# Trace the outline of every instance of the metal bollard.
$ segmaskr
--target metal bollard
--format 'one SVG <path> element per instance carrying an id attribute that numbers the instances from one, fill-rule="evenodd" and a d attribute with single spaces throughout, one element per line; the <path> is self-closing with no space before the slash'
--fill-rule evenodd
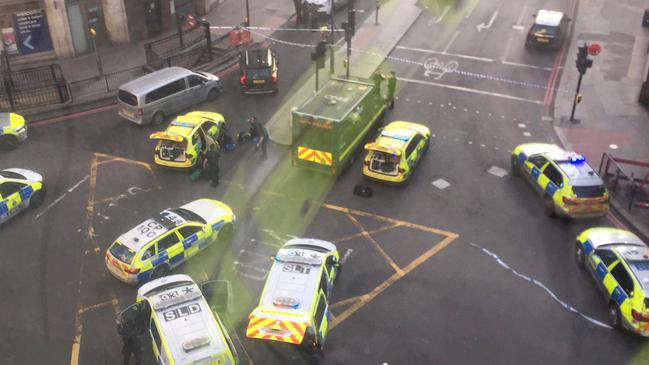
<path id="1" fill-rule="evenodd" d="M 380 5 L 380 0 L 376 0 L 376 4 L 375 19 L 375 25 L 377 25 L 379 24 L 378 21 Z"/>

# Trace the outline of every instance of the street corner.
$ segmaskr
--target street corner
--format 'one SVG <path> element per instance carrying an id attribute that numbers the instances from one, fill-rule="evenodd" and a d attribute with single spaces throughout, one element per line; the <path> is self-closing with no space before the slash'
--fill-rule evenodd
<path id="1" fill-rule="evenodd" d="M 577 126 L 565 125 L 558 127 L 563 135 L 563 142 L 568 144 L 570 148 L 579 153 L 586 156 L 591 165 L 597 166 L 602 157 L 602 153 L 607 153 L 624 154 L 623 151 L 632 154 L 641 143 L 637 136 L 622 129 L 614 130 L 594 128 L 587 126 L 583 124 Z"/>

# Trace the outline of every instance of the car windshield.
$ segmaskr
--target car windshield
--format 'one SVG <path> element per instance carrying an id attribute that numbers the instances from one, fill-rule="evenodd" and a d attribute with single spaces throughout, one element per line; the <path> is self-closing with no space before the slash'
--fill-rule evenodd
<path id="1" fill-rule="evenodd" d="M 532 27 L 531 32 L 537 35 L 541 35 L 541 34 L 549 36 L 556 36 L 558 28 L 555 26 L 539 25 L 541 24 L 534 24 Z"/>
<path id="2" fill-rule="evenodd" d="M 136 252 L 132 250 L 118 241 L 117 241 L 110 247 L 109 251 L 111 255 L 120 261 L 127 264 L 131 264 Z"/>
<path id="3" fill-rule="evenodd" d="M 0 176 L 11 179 L 24 179 L 26 178 L 22 175 L 14 172 L 8 171 L 0 171 Z"/>
<path id="4" fill-rule="evenodd" d="M 199 222 L 206 225 L 206 221 L 201 217 L 197 214 L 189 210 L 182 208 L 171 208 L 173 209 L 168 209 L 169 211 L 174 213 L 181 217 L 187 221 Z"/>
<path id="5" fill-rule="evenodd" d="M 605 185 L 595 185 L 593 186 L 573 186 L 572 188 L 575 195 L 580 198 L 594 198 L 603 196 L 605 191 Z"/>

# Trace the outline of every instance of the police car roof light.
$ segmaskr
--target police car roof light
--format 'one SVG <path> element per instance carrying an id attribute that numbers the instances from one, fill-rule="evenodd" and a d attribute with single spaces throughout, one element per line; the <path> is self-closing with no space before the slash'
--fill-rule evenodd
<path id="1" fill-rule="evenodd" d="M 570 163 L 573 164 L 580 164 L 586 162 L 586 157 L 582 155 L 578 154 L 576 154 L 571 156 L 570 157 Z"/>
<path id="2" fill-rule="evenodd" d="M 279 254 L 274 258 L 278 261 L 288 263 L 296 263 L 310 265 L 315 266 L 319 266 L 322 262 L 321 257 L 309 257 L 293 255 L 282 254 L 282 255 Z"/>
<path id="3" fill-rule="evenodd" d="M 182 347 L 185 352 L 189 352 L 195 349 L 208 345 L 211 341 L 209 336 L 205 335 L 202 335 L 183 342 Z"/>
<path id="4" fill-rule="evenodd" d="M 381 135 L 392 138 L 397 139 L 403 141 L 407 141 L 409 140 L 409 136 L 404 135 L 388 131 L 384 131 L 380 133 L 382 134 Z"/>
<path id="5" fill-rule="evenodd" d="M 299 300 L 295 298 L 289 297 L 277 297 L 273 298 L 273 303 L 275 306 L 288 307 L 295 309 L 299 306 Z"/>

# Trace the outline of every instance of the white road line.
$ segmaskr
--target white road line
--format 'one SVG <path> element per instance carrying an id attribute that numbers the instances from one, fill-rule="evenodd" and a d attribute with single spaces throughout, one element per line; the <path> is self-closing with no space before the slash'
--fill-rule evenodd
<path id="1" fill-rule="evenodd" d="M 447 54 L 448 49 L 450 48 L 452 44 L 455 40 L 459 34 L 460 33 L 458 29 L 453 35 L 446 46 L 443 51 L 444 54 Z"/>
<path id="2" fill-rule="evenodd" d="M 450 89 L 454 90 L 479 94 L 497 97 L 513 100 L 526 102 L 540 105 L 543 104 L 543 100 L 536 100 L 519 97 L 505 94 L 497 93 L 474 89 L 452 85 L 438 83 L 407 78 L 398 77 L 398 80 L 407 82 L 433 86 Z"/>
<path id="3" fill-rule="evenodd" d="M 432 22 L 436 24 L 440 23 L 447 13 L 450 8 L 450 5 L 447 5 L 444 9 L 443 11 L 437 19 Z"/>
<path id="4" fill-rule="evenodd" d="M 522 67 L 540 70 L 547 71 L 552 71 L 552 67 L 544 67 L 531 65 L 513 62 L 502 60 L 504 61 L 501 61 L 502 64 L 507 65 L 513 66 Z"/>
<path id="5" fill-rule="evenodd" d="M 442 52 L 438 51 L 424 49 L 420 48 L 403 46 L 396 46 L 397 49 L 407 50 L 425 53 L 443 55 L 461 58 L 481 61 L 488 62 L 492 62 L 495 60 L 488 58 L 478 57 L 459 54 L 455 54 Z"/>
<path id="6" fill-rule="evenodd" d="M 539 281 L 535 279 L 519 273 L 502 260 L 494 253 L 474 243 L 468 243 L 473 247 L 481 251 L 495 260 L 500 266 L 509 271 L 517 277 L 537 286 L 545 291 L 553 299 L 557 302 L 565 309 L 578 315 L 589 322 L 600 327 L 608 329 L 612 329 L 612 327 L 607 324 L 586 315 L 582 313 L 567 303 L 558 298 L 555 293 L 550 290 L 549 288 Z"/>
<path id="7" fill-rule="evenodd" d="M 50 209 L 57 204 L 66 197 L 67 194 L 72 192 L 79 186 L 88 179 L 89 179 L 89 175 L 86 175 L 86 176 L 69 189 L 63 194 L 59 197 L 53 202 L 35 216 L 35 220 L 36 220 L 44 214 Z"/>
<path id="8" fill-rule="evenodd" d="M 513 38 L 510 34 L 510 36 L 506 44 L 505 50 L 503 56 L 499 59 L 501 59 L 501 63 L 506 61 L 504 60 L 506 60 L 512 44 Z"/>
<path id="9" fill-rule="evenodd" d="M 522 25 L 521 24 L 522 19 L 526 10 L 527 6 L 525 3 L 518 18 L 516 23 L 513 27 L 513 29 L 524 29 Z"/>

